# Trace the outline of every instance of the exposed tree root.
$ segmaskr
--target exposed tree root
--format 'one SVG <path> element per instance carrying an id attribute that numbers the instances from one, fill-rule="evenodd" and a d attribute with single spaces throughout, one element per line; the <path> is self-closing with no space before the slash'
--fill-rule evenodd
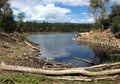
<path id="1" fill-rule="evenodd" d="M 56 75 L 54 76 L 61 75 L 82 75 L 90 77 L 99 76 L 104 76 L 111 75 L 120 74 L 120 68 L 111 70 L 106 70 L 94 72 L 88 71 L 88 69 L 94 69 L 96 67 L 101 67 L 110 66 L 108 67 L 115 65 L 113 66 L 120 64 L 120 63 L 106 64 L 96 66 L 83 68 L 73 68 L 65 70 L 49 70 L 34 68 L 25 67 L 19 66 L 7 65 L 3 63 L 1 63 L 0 68 L 1 70 L 14 71 L 25 72 L 30 73 L 34 73 L 46 75 Z"/>
<path id="2" fill-rule="evenodd" d="M 74 57 L 72 58 L 77 59 L 83 61 L 92 65 L 95 65 L 94 62 L 84 59 L 78 57 Z"/>

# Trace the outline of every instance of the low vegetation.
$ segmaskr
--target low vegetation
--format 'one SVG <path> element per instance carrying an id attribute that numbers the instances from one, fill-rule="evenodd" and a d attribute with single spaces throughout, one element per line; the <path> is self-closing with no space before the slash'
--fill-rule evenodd
<path id="1" fill-rule="evenodd" d="M 70 81 L 64 80 L 55 79 L 55 77 L 52 78 L 52 77 L 40 75 L 31 74 L 21 73 L 14 73 L 10 75 L 5 75 L 4 73 L 4 76 L 0 76 L 0 84 L 119 84 L 120 81 L 119 80 L 113 81 L 108 80 L 104 81 L 93 81 L 89 82 L 79 81 L 74 81 L 74 77 L 74 76 L 70 78 L 73 79 L 73 80 L 68 80 Z"/>
<path id="2" fill-rule="evenodd" d="M 40 75 L 26 74 L 17 73 L 16 75 L 15 73 L 11 75 L 6 75 L 1 77 L 0 75 L 0 81 L 1 83 L 0 84 L 2 83 L 3 84 L 52 84 L 49 82 L 53 80 L 51 79 L 46 76 Z"/>

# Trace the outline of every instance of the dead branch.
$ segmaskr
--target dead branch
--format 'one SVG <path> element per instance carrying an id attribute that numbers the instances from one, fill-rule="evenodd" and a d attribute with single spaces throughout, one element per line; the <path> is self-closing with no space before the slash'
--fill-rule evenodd
<path id="1" fill-rule="evenodd" d="M 73 78 L 61 77 L 49 77 L 56 80 L 58 80 L 71 81 L 85 81 L 88 82 L 93 80 L 90 78 L 85 77 L 83 78 Z"/>
<path id="2" fill-rule="evenodd" d="M 29 43 L 25 41 L 25 45 L 26 44 L 32 48 L 36 50 L 40 50 L 36 47 L 35 47 Z"/>
<path id="3" fill-rule="evenodd" d="M 101 71 L 99 72 L 100 71 L 96 72 L 92 72 L 85 70 L 87 68 L 73 68 L 65 70 L 47 70 L 35 68 L 24 67 L 20 66 L 7 65 L 3 63 L 2 62 L 0 66 L 1 70 L 14 71 L 25 72 L 30 73 L 34 73 L 46 75 L 67 75 L 78 74 L 88 76 L 100 76 L 109 75 L 120 74 L 120 69 L 108 70 Z"/>
<path id="4" fill-rule="evenodd" d="M 75 59 L 77 59 L 85 62 L 90 64 L 95 65 L 94 63 L 88 60 L 77 57 L 72 57 Z"/>
<path id="5" fill-rule="evenodd" d="M 115 62 L 117 63 L 108 63 L 96 65 L 94 66 L 84 68 L 87 70 L 99 69 L 100 67 L 100 69 L 107 68 L 115 66 L 120 66 L 120 62 Z"/>

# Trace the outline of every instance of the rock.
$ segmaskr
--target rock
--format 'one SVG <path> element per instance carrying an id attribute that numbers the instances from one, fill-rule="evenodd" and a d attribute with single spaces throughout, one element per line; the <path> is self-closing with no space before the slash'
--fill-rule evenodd
<path id="1" fill-rule="evenodd" d="M 116 48 L 120 48 L 120 45 L 119 44 L 115 45 L 118 47 Z"/>
<path id="2" fill-rule="evenodd" d="M 23 53 L 23 56 L 29 55 L 27 53 Z"/>
<path id="3" fill-rule="evenodd" d="M 17 42 L 17 39 L 13 37 L 10 38 L 15 42 Z"/>
<path id="4" fill-rule="evenodd" d="M 88 33 L 92 34 L 93 32 L 93 30 L 92 30 Z"/>
<path id="5" fill-rule="evenodd" d="M 91 34 L 88 32 L 84 32 L 86 33 L 79 33 L 79 37 L 80 36 L 82 37 L 87 36 Z"/>
<path id="6" fill-rule="evenodd" d="M 2 45 L 2 47 L 6 48 L 10 48 L 10 45 L 6 42 L 5 41 Z"/>
<path id="7" fill-rule="evenodd" d="M 115 35 L 115 37 L 120 39 L 120 32 L 117 32 Z"/>

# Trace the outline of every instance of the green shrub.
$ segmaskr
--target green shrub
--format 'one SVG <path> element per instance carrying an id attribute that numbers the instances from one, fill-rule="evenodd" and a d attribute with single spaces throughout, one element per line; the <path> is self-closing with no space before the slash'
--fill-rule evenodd
<path id="1" fill-rule="evenodd" d="M 99 40 L 100 38 L 98 36 L 94 36 L 94 40 Z"/>
<path id="2" fill-rule="evenodd" d="M 120 16 L 117 16 L 112 19 L 111 27 L 111 31 L 114 33 L 119 32 L 120 30 Z"/>
<path id="3" fill-rule="evenodd" d="M 26 36 L 27 35 L 22 34 L 21 33 L 20 38 L 22 41 L 27 41 L 28 40 Z"/>

